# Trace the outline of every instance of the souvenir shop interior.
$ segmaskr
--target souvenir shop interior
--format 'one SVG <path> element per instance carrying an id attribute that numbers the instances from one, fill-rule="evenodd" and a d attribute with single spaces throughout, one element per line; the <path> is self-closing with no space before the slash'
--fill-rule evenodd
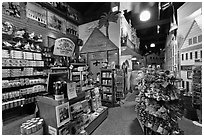
<path id="1" fill-rule="evenodd" d="M 191 71 L 191 93 L 183 84 L 184 78 L 174 73 L 175 72 L 164 66 L 164 58 L 165 55 L 160 54 L 144 54 L 141 51 L 144 39 L 136 37 L 141 35 L 137 29 L 142 30 L 145 26 L 150 29 L 150 24 L 138 25 L 135 28 L 128 19 L 131 2 L 36 2 L 2 2 L 2 135 L 202 135 L 202 129 L 202 61 L 193 67 L 181 70 L 181 74 Z M 167 3 L 159 2 L 146 2 L 154 7 L 160 5 L 163 9 Z M 170 2 L 169 8 L 174 6 L 178 8 L 188 3 L 182 3 L 178 4 Z M 167 19 L 157 21 L 164 25 Z M 157 62 L 150 63 L 154 57 Z M 138 2 L 141 8 L 144 3 Z M 139 8 L 133 4 L 131 5 L 137 9 Z M 188 50 L 181 49 L 181 53 Z"/>

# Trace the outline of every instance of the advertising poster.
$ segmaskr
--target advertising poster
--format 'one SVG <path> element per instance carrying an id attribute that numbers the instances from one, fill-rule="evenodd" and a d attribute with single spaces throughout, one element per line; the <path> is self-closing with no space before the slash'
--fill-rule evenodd
<path id="1" fill-rule="evenodd" d="M 70 115 L 69 102 L 63 104 L 62 105 L 56 106 L 56 113 L 57 123 L 57 127 L 59 127 L 70 121 Z"/>
<path id="2" fill-rule="evenodd" d="M 65 25 L 65 21 L 60 17 L 57 15 L 53 14 L 53 13 L 48 11 L 48 28 L 53 29 L 53 30 L 63 32 L 63 28 L 65 28 L 64 25 Z"/>
<path id="3" fill-rule="evenodd" d="M 31 3 L 27 3 L 26 6 L 26 17 L 36 21 L 42 23 L 46 25 L 47 24 L 46 15 L 46 10 L 36 5 Z"/>
<path id="4" fill-rule="evenodd" d="M 68 83 L 67 86 L 67 92 L 68 98 L 69 100 L 74 98 L 77 97 L 76 90 L 76 82 L 72 82 L 74 83 Z"/>
<path id="5" fill-rule="evenodd" d="M 64 56 L 71 57 L 73 54 L 75 48 L 75 44 L 72 42 L 73 41 L 67 38 L 60 38 L 55 40 L 55 44 L 53 54 L 55 55 Z"/>

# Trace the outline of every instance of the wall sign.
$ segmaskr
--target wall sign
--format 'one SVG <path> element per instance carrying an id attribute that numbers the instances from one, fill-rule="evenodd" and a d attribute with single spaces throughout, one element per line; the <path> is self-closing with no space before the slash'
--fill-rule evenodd
<path id="1" fill-rule="evenodd" d="M 53 14 L 53 13 L 48 11 L 48 28 L 58 31 L 59 31 L 66 34 L 66 21 L 62 18 L 57 15 Z"/>
<path id="2" fill-rule="evenodd" d="M 46 24 L 47 24 L 46 15 L 46 10 L 36 5 L 29 2 L 28 2 L 26 6 L 26 17 L 34 20 L 41 23 Z"/>
<path id="3" fill-rule="evenodd" d="M 74 83 L 68 83 L 67 86 L 67 92 L 68 98 L 69 100 L 74 98 L 77 97 L 76 90 L 76 82 L 72 82 Z"/>
<path id="4" fill-rule="evenodd" d="M 71 40 L 67 38 L 60 38 L 55 40 L 55 44 L 53 53 L 54 55 L 65 56 L 71 57 L 73 54 L 75 47 L 75 45 L 72 40 Z"/>

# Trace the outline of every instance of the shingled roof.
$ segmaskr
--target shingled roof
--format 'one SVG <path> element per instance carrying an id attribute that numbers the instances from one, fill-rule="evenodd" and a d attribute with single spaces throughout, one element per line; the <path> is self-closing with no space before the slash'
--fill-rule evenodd
<path id="1" fill-rule="evenodd" d="M 119 48 L 109 39 L 97 28 L 95 28 L 84 45 L 83 46 L 80 52 L 81 53 L 95 52 L 102 51 L 112 50 L 116 50 Z"/>

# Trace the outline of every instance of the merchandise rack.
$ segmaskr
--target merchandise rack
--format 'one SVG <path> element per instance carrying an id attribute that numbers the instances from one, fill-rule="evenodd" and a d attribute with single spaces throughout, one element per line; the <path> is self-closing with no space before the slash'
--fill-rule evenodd
<path id="1" fill-rule="evenodd" d="M 100 79 L 101 81 L 102 92 L 101 96 L 102 94 L 102 100 L 101 100 L 103 105 L 106 106 L 110 107 L 114 107 L 115 105 L 116 100 L 115 99 L 115 85 L 114 83 L 115 79 L 114 81 L 115 77 L 114 79 L 115 70 L 111 69 L 101 69 L 101 75 L 100 73 L 101 77 Z M 109 91 L 106 91 L 107 90 Z"/>
<path id="2" fill-rule="evenodd" d="M 29 41 L 29 43 L 38 44 L 42 45 L 42 42 L 37 41 L 29 39 L 20 38 L 16 38 L 15 39 L 13 35 L 4 34 L 3 32 L 2 37 L 2 41 L 8 42 L 13 46 L 11 47 L 2 46 L 2 50 L 8 51 L 7 52 L 8 57 L 4 57 L 1 59 L 5 61 L 5 63 L 8 62 L 11 64 L 2 64 L 2 69 L 7 69 L 9 73 L 10 72 L 15 69 L 19 70 L 22 74 L 10 75 L 6 76 L 2 76 L 2 80 L 8 81 L 8 85 L 13 83 L 13 85 L 2 87 L 2 91 L 4 95 L 4 101 L 2 104 L 2 112 L 3 124 L 5 127 L 5 124 L 9 124 L 9 120 L 13 122 L 12 119 L 17 119 L 28 113 L 34 113 L 35 108 L 36 96 L 46 93 L 45 89 L 46 83 L 39 82 L 33 83 L 26 83 L 25 79 L 30 80 L 39 79 L 39 78 L 43 79 L 47 78 L 47 75 L 43 72 L 44 68 L 44 62 L 42 59 L 42 51 L 26 50 L 19 48 L 15 48 L 14 45 L 19 41 L 21 41 L 21 46 L 25 46 Z M 33 88 L 36 86 L 43 86 L 44 88 L 43 90 L 28 92 L 21 92 L 21 90 L 26 89 Z M 21 58 L 12 57 L 11 54 L 10 56 L 12 50 L 13 54 L 15 51 L 20 52 L 21 52 Z M 26 69 L 30 69 L 31 68 L 32 69 L 33 73 L 28 75 L 24 74 L 24 70 Z M 32 55 L 32 59 L 25 59 L 24 54 L 28 53 Z M 36 63 L 34 64 L 26 64 L 20 61 L 26 61 L 30 63 Z M 25 110 L 23 110 L 28 108 L 30 108 L 29 111 Z M 21 83 L 23 79 L 24 83 Z M 18 83 L 13 81 L 18 81 Z M 35 58 L 35 56 L 37 57 L 39 58 Z M 12 64 L 12 62 L 14 63 L 16 64 Z M 43 64 L 38 64 L 41 63 Z"/>
<path id="3" fill-rule="evenodd" d="M 165 97 L 158 100 L 158 97 L 149 89 L 151 89 L 152 85 L 154 87 L 152 84 L 156 85 L 157 89 L 159 87 L 158 84 L 163 84 L 154 81 L 158 78 L 154 77 L 149 76 L 151 77 L 146 77 L 143 79 L 145 79 L 142 84 L 143 85 L 141 91 L 140 96 L 140 100 L 137 105 L 135 110 L 137 111 L 137 118 L 145 134 L 150 135 L 148 134 L 154 135 L 181 134 L 185 134 L 180 130 L 178 126 L 177 120 L 181 118 L 183 114 L 182 109 L 182 104 L 181 99 L 177 98 L 173 98 L 169 97 L 169 100 L 161 100 L 164 99 L 167 94 L 163 94 L 159 96 Z M 169 84 L 173 85 L 172 80 Z M 161 113 L 158 113 L 160 109 Z M 158 105 L 160 106 L 159 109 L 158 109 Z M 172 91 L 167 91 L 170 92 L 174 92 Z M 156 107 L 158 110 L 155 109 Z M 149 90 L 151 91 L 150 93 Z"/>

